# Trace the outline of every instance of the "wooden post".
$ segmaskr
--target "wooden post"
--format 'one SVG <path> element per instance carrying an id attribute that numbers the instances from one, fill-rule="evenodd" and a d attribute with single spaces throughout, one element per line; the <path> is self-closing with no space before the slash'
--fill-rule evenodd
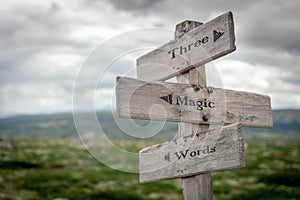
<path id="1" fill-rule="evenodd" d="M 204 174 L 185 178 L 182 178 L 182 184 L 184 199 L 187 200 L 208 200 L 213 199 L 212 185 L 211 174 Z M 199 87 L 206 87 L 206 77 L 205 66 L 203 66 L 196 68 L 198 69 L 193 69 L 186 73 L 181 75 L 177 76 L 177 83 L 188 83 L 194 86 Z M 204 125 L 185 123 L 178 123 L 179 131 L 179 137 L 182 137 L 197 133 L 198 132 L 206 131 L 209 129 L 209 125 Z M 179 38 L 180 37 L 187 32 L 203 24 L 202 23 L 193 21 L 187 21 L 189 20 L 183 22 L 176 25 L 175 38 Z"/>
<path id="2" fill-rule="evenodd" d="M 270 97 L 258 94 L 213 88 L 208 89 L 206 83 L 206 74 L 204 64 L 234 51 L 235 47 L 235 41 L 233 19 L 232 13 L 228 12 L 204 24 L 193 21 L 185 21 L 176 25 L 175 39 L 152 51 L 142 56 L 137 59 L 137 71 L 138 79 L 118 77 L 116 89 L 117 109 L 118 116 L 126 118 L 147 119 L 152 119 L 149 114 L 152 105 L 158 104 L 164 106 L 168 112 L 167 115 L 157 111 L 151 111 L 154 120 L 179 121 L 179 137 L 169 142 L 156 145 L 142 149 L 139 153 L 140 159 L 140 182 L 143 183 L 182 177 L 183 192 L 185 200 L 213 200 L 211 173 L 215 171 L 234 169 L 245 166 L 244 151 L 244 143 L 241 126 L 259 127 L 270 128 L 273 124 L 271 112 Z M 209 131 L 209 124 L 221 124 L 227 124 L 236 123 L 231 125 Z M 199 107 L 204 101 L 205 109 L 200 107 L 196 110 L 185 107 L 197 105 L 193 99 L 199 99 Z M 178 84 L 161 82 L 177 75 Z M 211 141 L 206 144 L 205 139 L 209 139 L 208 135 L 212 136 L 217 143 L 210 145 Z M 226 96 L 218 105 L 218 100 L 223 99 L 218 95 L 223 91 Z M 212 145 L 212 151 L 200 149 L 203 144 L 208 148 Z M 215 113 L 217 109 L 226 108 L 225 112 Z M 194 158 L 198 153 L 199 157 L 201 150 L 205 156 Z M 230 154 L 223 155 L 227 150 Z M 208 103 L 207 99 L 214 100 Z M 188 96 L 193 98 L 188 100 Z"/>

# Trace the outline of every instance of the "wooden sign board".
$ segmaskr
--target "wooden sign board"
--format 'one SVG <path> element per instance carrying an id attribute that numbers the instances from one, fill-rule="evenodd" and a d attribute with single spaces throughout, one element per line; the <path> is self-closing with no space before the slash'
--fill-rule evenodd
<path id="1" fill-rule="evenodd" d="M 165 143 L 142 149 L 139 153 L 140 182 L 142 183 L 175 178 L 182 177 L 186 177 L 194 175 L 245 167 L 244 148 L 244 142 L 240 124 L 233 124 L 228 126 L 202 133 L 182 138 L 176 139 L 170 142 Z"/>
<path id="2" fill-rule="evenodd" d="M 228 12 L 186 33 L 181 37 L 175 39 L 153 51 L 137 59 L 137 78 L 150 81 L 155 80 L 166 80 L 174 76 L 199 66 L 232 52 L 236 49 L 235 40 L 233 18 L 232 13 Z"/>
<path id="3" fill-rule="evenodd" d="M 206 124 L 225 124 L 240 123 L 244 126 L 254 127 L 269 128 L 273 126 L 272 115 L 270 101 L 270 97 L 263 95 L 253 93 L 228 90 L 217 88 L 195 88 L 188 84 L 170 83 L 162 82 L 158 81 L 154 82 L 147 82 L 131 78 L 121 77 L 117 77 L 116 94 L 116 107 L 118 116 L 123 118 L 144 119 L 160 120 Z"/>

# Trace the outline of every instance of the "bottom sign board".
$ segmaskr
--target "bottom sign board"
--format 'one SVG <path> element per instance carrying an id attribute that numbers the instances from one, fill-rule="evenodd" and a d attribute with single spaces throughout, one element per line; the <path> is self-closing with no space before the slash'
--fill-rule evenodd
<path id="1" fill-rule="evenodd" d="M 166 143 L 156 145 L 143 149 L 139 152 L 140 164 L 139 162 L 140 172 L 140 182 L 143 183 L 189 176 L 231 169 L 245 167 L 244 148 L 244 140 L 240 124 L 233 124 L 224 127 L 182 138 L 178 138 Z"/>

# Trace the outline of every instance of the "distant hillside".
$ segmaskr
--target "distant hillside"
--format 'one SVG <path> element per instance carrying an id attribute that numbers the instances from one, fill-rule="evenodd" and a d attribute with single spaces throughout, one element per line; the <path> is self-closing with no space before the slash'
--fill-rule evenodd
<path id="1" fill-rule="evenodd" d="M 77 137 L 77 133 L 73 119 L 73 115 L 70 113 L 66 114 L 33 115 L 24 115 L 1 119 L 0 120 L 0 137 L 31 137 L 56 138 Z M 273 113 L 274 127 L 270 129 L 243 128 L 244 132 L 248 134 L 250 138 L 260 137 L 261 133 L 268 134 L 275 134 L 284 136 L 293 134 L 300 136 L 300 110 L 275 110 Z M 111 112 L 97 112 L 98 120 L 102 128 L 109 138 L 114 139 L 134 139 L 122 131 L 115 122 Z M 166 123 L 160 134 L 152 139 L 159 139 L 159 137 L 166 136 L 173 138 L 177 131 L 177 123 Z M 136 120 L 139 125 L 144 126 L 148 124 L 148 121 Z M 125 127 L 128 123 L 127 119 L 123 119 L 120 121 Z M 86 120 L 86 126 L 89 126 L 90 121 Z"/>
<path id="2" fill-rule="evenodd" d="M 245 128 L 243 129 L 247 132 L 259 132 L 257 131 L 264 132 L 281 134 L 298 133 L 300 134 L 300 110 L 285 109 L 283 110 L 276 110 L 272 111 L 273 115 L 273 128 L 269 129 L 251 128 Z"/>
<path id="3" fill-rule="evenodd" d="M 78 137 L 77 132 L 73 118 L 73 113 L 68 113 L 66 114 L 59 114 L 37 115 L 24 115 L 18 116 L 2 119 L 0 119 L 0 137 L 23 137 L 46 138 L 57 138 Z M 97 112 L 97 116 L 100 126 L 110 139 L 135 139 L 129 136 L 120 129 L 116 123 L 111 112 Z M 166 123 L 162 130 L 160 132 L 167 136 L 172 139 L 177 132 L 177 127 L 176 123 Z M 83 116 L 87 113 L 82 113 L 82 117 L 84 121 L 83 123 L 85 127 L 90 127 L 91 123 L 88 119 Z M 123 128 L 124 127 L 130 130 L 127 119 L 120 119 L 119 123 L 121 123 Z M 140 126 L 145 126 L 150 122 L 143 120 L 134 120 Z M 160 139 L 162 134 L 157 134 L 159 135 L 152 139 Z"/>
<path id="4" fill-rule="evenodd" d="M 269 131 L 279 132 L 283 132 L 281 133 L 288 132 L 299 132 L 300 134 L 300 110 L 275 110 L 274 112 L 273 110 L 273 115 L 274 127 Z"/>
<path id="5" fill-rule="evenodd" d="M 16 136 L 25 137 L 71 137 L 75 135 L 76 131 L 73 120 L 72 114 L 51 114 L 47 115 L 23 115 L 2 119 L 0 119 L 0 132 L 1 136 L 16 137 Z"/>

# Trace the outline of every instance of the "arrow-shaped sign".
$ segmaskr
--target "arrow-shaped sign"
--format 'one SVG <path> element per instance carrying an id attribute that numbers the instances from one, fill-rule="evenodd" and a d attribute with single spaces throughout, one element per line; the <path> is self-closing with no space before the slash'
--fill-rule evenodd
<path id="1" fill-rule="evenodd" d="M 174 76 L 204 64 L 232 52 L 236 49 L 235 44 L 234 26 L 232 13 L 228 12 L 192 30 L 181 37 L 173 40 L 137 59 L 137 76 L 139 79 L 152 81 L 153 80 L 166 80 Z"/>
<path id="2" fill-rule="evenodd" d="M 263 127 L 267 128 L 273 126 L 270 98 L 267 96 L 253 93 L 229 90 L 222 89 L 213 87 L 196 90 L 191 85 L 185 84 L 171 83 L 156 81 L 158 82 L 147 82 L 131 78 L 121 77 L 117 77 L 116 94 L 116 105 L 118 116 L 126 118 L 145 119 L 160 120 L 207 124 L 229 124 L 239 122 L 244 126 L 255 127 Z M 153 105 L 160 105 L 160 109 L 153 109 Z"/>
<path id="3" fill-rule="evenodd" d="M 188 137 L 176 139 L 167 143 L 157 145 L 143 149 L 139 152 L 140 170 L 140 182 L 144 183 L 149 182 L 174 178 L 191 176 L 197 174 L 214 172 L 243 167 L 245 165 L 244 150 L 244 144 L 243 135 L 241 131 L 241 127 L 237 124 L 233 124 L 219 129 L 211 130 L 205 133 L 192 135 Z"/>

